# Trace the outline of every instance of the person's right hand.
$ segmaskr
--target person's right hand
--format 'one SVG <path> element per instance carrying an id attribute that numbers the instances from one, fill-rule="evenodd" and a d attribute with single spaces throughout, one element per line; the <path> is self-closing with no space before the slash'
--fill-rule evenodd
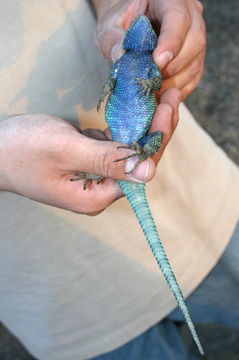
<path id="1" fill-rule="evenodd" d="M 125 174 L 126 161 L 114 162 L 114 160 L 130 154 L 133 150 L 117 149 L 119 143 L 108 141 L 109 131 L 105 133 L 98 130 L 87 130 L 80 133 L 75 127 L 63 120 L 52 116 L 42 115 L 16 115 L 0 121 L 0 190 L 14 192 L 37 201 L 76 212 L 90 215 L 94 215 L 102 211 L 114 201 L 123 195 L 114 179 L 147 182 L 155 175 L 155 163 L 159 160 L 177 122 L 178 115 L 179 93 L 177 103 L 175 100 L 178 89 L 168 91 L 162 98 L 162 103 L 157 107 L 151 131 L 161 130 L 165 134 L 162 147 L 154 160 L 148 159 L 141 163 L 130 176 Z M 99 185 L 93 182 L 87 186 L 86 190 L 83 190 L 83 181 L 69 181 L 78 172 L 85 172 L 107 177 Z"/>

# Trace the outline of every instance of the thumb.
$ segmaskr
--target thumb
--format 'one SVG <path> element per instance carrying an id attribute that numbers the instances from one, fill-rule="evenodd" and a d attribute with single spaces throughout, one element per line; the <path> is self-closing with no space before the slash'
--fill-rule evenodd
<path id="1" fill-rule="evenodd" d="M 123 54 L 122 44 L 125 33 L 129 26 L 132 21 L 137 15 L 145 13 L 148 6 L 148 0 L 124 0 L 116 3 L 115 5 L 111 6 L 110 10 L 105 13 L 98 19 L 98 23 L 95 34 L 95 40 L 99 49 L 100 49 L 102 53 L 109 61 L 114 62 Z"/>
<path id="2" fill-rule="evenodd" d="M 113 24 L 98 24 L 96 29 L 95 36 L 95 41 L 103 56 L 106 57 L 109 61 L 114 62 L 123 54 L 123 50 L 122 45 L 125 32 L 122 28 L 114 26 Z"/>
<path id="3" fill-rule="evenodd" d="M 126 149 L 118 149 L 117 147 L 124 144 L 108 141 L 95 140 L 87 137 L 81 134 L 77 134 L 74 141 L 70 141 L 71 147 L 70 154 L 68 154 L 69 163 L 68 166 L 73 173 L 84 172 L 101 176 L 117 180 L 117 179 L 135 182 L 147 182 L 155 175 L 155 166 L 153 160 L 149 158 L 138 165 L 134 172 L 127 174 L 125 173 L 131 170 L 138 159 L 137 156 L 117 162 L 115 160 L 120 159 L 133 153 L 134 153 L 134 150 Z"/>

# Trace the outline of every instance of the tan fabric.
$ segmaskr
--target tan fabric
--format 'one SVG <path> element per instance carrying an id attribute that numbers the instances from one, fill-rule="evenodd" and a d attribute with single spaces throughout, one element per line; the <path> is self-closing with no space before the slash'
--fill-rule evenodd
<path id="1" fill-rule="evenodd" d="M 0 196 L 0 318 L 39 360 L 82 360 L 115 348 L 130 340 L 160 320 L 176 306 L 174 299 L 156 265 L 152 255 L 126 200 L 122 199 L 96 217 L 87 217 L 40 204 L 16 195 L 2 192 Z M 80 121 L 82 126 L 104 127 L 103 114 L 97 115 L 95 108 L 98 92 L 107 74 L 107 65 L 95 49 L 93 41 L 94 20 L 85 2 L 74 0 L 10 1 L 1 1 L 0 23 L 2 27 L 0 32 L 1 40 L 0 78 L 1 84 L 0 117 L 25 112 L 54 114 L 73 122 Z M 182 105 L 180 111 L 180 124 L 158 168 L 156 177 L 147 187 L 149 202 L 170 260 L 183 291 L 186 296 L 196 287 L 215 264 L 228 242 L 238 217 L 239 198 L 238 183 L 239 175 L 236 167 L 195 122 L 188 110 Z"/>

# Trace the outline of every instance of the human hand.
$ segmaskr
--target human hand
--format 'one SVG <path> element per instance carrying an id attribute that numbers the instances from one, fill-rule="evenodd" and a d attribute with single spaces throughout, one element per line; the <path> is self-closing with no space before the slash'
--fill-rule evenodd
<path id="1" fill-rule="evenodd" d="M 98 45 L 105 57 L 114 62 L 122 53 L 122 42 L 125 31 L 133 19 L 140 14 L 146 14 L 154 25 L 157 34 L 159 34 L 157 46 L 153 54 L 154 60 L 161 69 L 164 81 L 159 94 L 160 96 L 167 88 L 176 87 L 182 92 L 182 99 L 185 99 L 197 86 L 204 72 L 204 63 L 206 44 L 205 26 L 202 15 L 202 4 L 197 0 L 114 0 L 110 2 L 106 2 L 102 0 L 92 0 L 98 13 L 98 24 L 96 32 L 96 40 Z"/>
<path id="2" fill-rule="evenodd" d="M 105 133 L 94 130 L 87 130 L 81 133 L 71 125 L 63 120 L 55 117 L 44 115 L 19 115 L 10 117 L 0 122 L 0 190 L 14 192 L 34 200 L 79 213 L 95 215 L 107 207 L 114 201 L 122 196 L 120 189 L 113 179 L 120 179 L 130 181 L 149 181 L 155 174 L 155 163 L 160 157 L 171 135 L 171 129 L 177 124 L 179 96 L 177 88 L 165 93 L 162 103 L 158 105 L 152 126 L 151 131 L 161 130 L 165 134 L 162 147 L 155 157 L 155 162 L 151 159 L 144 160 L 130 176 L 126 175 L 124 169 L 126 162 L 113 162 L 118 158 L 130 154 L 132 150 L 116 149 L 119 143 L 107 141 L 108 129 Z M 99 184 L 93 182 L 83 191 L 82 181 L 70 181 L 74 174 L 81 171 L 96 174 L 107 178 Z M 97 138 L 97 140 L 86 136 L 84 134 Z"/>

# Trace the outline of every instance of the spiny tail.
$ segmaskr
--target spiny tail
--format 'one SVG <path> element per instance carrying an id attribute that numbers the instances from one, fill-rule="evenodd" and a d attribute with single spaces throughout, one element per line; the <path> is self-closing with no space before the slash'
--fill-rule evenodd
<path id="1" fill-rule="evenodd" d="M 187 324 L 190 330 L 194 340 L 201 354 L 204 355 L 204 352 L 197 334 L 182 293 L 174 274 L 165 252 L 157 231 L 156 226 L 152 217 L 148 204 L 146 197 L 145 190 L 145 184 L 137 184 L 124 181 L 118 181 L 120 187 L 123 192 L 127 198 L 136 216 L 145 235 L 151 249 L 163 273 L 165 278 L 173 293 L 176 299 L 178 304 L 184 315 Z"/>

